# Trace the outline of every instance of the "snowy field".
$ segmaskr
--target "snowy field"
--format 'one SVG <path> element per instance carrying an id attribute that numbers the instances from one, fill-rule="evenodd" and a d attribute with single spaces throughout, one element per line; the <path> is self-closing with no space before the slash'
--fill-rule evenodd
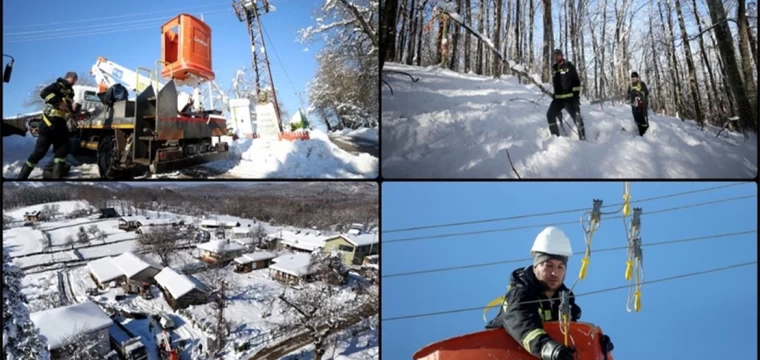
<path id="1" fill-rule="evenodd" d="M 283 141 L 264 139 L 241 139 L 233 142 L 231 138 L 225 139 L 230 145 L 229 156 L 225 159 L 202 165 L 196 168 L 201 172 L 204 168 L 211 173 L 210 177 L 239 178 L 374 178 L 378 176 L 379 160 L 368 154 L 354 155 L 341 149 L 331 142 L 326 134 L 319 130 L 312 130 L 310 134 L 310 140 L 302 141 Z M 3 176 L 10 179 L 17 177 L 20 170 L 36 143 L 36 139 L 28 134 L 24 137 L 13 136 L 3 137 Z M 99 178 L 96 164 L 86 163 L 72 166 L 68 178 Z M 53 160 L 52 148 L 32 173 L 29 178 L 42 178 L 42 166 Z M 155 175 L 154 178 L 173 178 L 186 177 L 190 169 L 172 173 Z M 73 159 L 69 156 L 70 164 Z"/>
<path id="2" fill-rule="evenodd" d="M 415 83 L 404 74 L 388 73 L 382 76 L 393 88 L 393 96 L 387 86 L 382 86 L 383 176 L 389 178 L 516 178 L 508 160 L 506 148 L 520 178 L 751 178 L 757 175 L 757 137 L 752 135 L 745 141 L 742 135 L 724 132 L 716 139 L 717 128 L 708 125 L 703 133 L 693 121 L 683 122 L 676 118 L 649 113 L 650 128 L 643 138 L 638 136 L 629 106 L 591 105 L 582 100 L 581 106 L 588 142 L 579 141 L 569 115 L 563 111 L 567 136 L 558 138 L 550 136 L 546 115 L 551 100 L 533 85 L 520 85 L 516 77 L 506 75 L 499 80 L 484 76 L 461 74 L 432 66 L 424 68 L 386 62 L 384 69 L 406 72 L 421 80 Z"/>

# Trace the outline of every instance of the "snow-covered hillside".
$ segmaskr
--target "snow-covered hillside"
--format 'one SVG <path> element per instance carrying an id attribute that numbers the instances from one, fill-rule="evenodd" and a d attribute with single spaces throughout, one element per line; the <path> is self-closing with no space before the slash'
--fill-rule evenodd
<path id="1" fill-rule="evenodd" d="M 420 80 L 413 83 L 406 74 L 386 73 L 382 76 L 393 87 L 393 95 L 388 87 L 383 85 L 382 127 L 383 173 L 384 178 L 517 178 L 508 161 L 506 148 L 519 176 L 523 178 L 751 178 L 757 175 L 757 137 L 752 134 L 746 142 L 741 135 L 724 132 L 716 139 L 717 128 L 709 126 L 701 132 L 693 121 L 683 121 L 649 112 L 650 128 L 643 138 L 638 136 L 629 106 L 590 105 L 583 99 L 581 106 L 588 142 L 579 141 L 569 115 L 563 111 L 565 132 L 561 138 L 550 137 L 546 116 L 550 100 L 533 85 L 521 85 L 514 76 L 504 76 L 500 79 L 470 74 L 462 74 L 435 67 L 422 68 L 386 62 L 384 70 L 405 71 Z"/>
<path id="2" fill-rule="evenodd" d="M 207 168 L 215 176 L 227 178 L 374 178 L 378 176 L 379 163 L 378 159 L 368 154 L 355 155 L 341 149 L 330 141 L 324 132 L 314 129 L 310 134 L 310 140 L 302 141 L 283 141 L 264 139 L 241 139 L 233 142 L 231 138 L 224 138 L 230 145 L 229 156 L 225 159 L 202 165 L 198 168 Z M 17 177 L 21 168 L 34 147 L 37 139 L 28 134 L 24 137 L 13 136 L 3 137 L 3 176 L 10 179 Z M 69 178 L 99 178 L 97 166 L 93 163 L 85 163 L 72 167 Z M 52 147 L 29 178 L 42 178 L 42 166 L 52 161 Z M 183 177 L 183 173 L 192 173 L 187 171 L 181 171 L 170 174 L 160 174 L 155 177 L 170 178 Z"/>

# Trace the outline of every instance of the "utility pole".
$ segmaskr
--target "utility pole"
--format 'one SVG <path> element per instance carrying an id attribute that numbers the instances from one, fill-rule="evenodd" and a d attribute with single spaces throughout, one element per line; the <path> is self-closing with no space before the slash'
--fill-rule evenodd
<path id="1" fill-rule="evenodd" d="M 260 9 L 268 14 L 270 7 L 269 0 L 233 0 L 233 7 L 239 20 L 246 23 L 251 41 L 252 67 L 255 77 L 255 86 L 257 97 L 257 102 L 266 102 L 270 100 L 266 92 L 268 86 L 271 90 L 271 101 L 273 104 L 278 125 L 280 132 L 283 132 L 279 106 L 274 85 L 264 39 L 263 36 L 263 30 L 260 19 Z"/>

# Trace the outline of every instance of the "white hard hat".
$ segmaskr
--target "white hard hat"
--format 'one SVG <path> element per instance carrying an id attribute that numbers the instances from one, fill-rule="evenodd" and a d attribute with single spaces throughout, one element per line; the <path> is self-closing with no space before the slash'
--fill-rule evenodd
<path id="1" fill-rule="evenodd" d="M 541 231 L 537 236 L 531 249 L 531 255 L 535 255 L 535 252 L 540 252 L 552 255 L 556 255 L 568 257 L 572 255 L 572 251 L 569 239 L 562 230 L 556 227 L 550 226 Z"/>

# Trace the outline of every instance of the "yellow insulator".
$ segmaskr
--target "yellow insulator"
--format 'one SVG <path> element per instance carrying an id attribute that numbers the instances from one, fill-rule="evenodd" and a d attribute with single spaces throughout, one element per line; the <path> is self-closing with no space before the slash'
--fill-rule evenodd
<path id="1" fill-rule="evenodd" d="M 590 260 L 589 257 L 585 257 L 580 261 L 582 261 L 579 277 L 581 280 L 585 279 L 587 268 L 587 266 Z"/>
<path id="2" fill-rule="evenodd" d="M 630 280 L 632 275 L 632 271 L 633 265 L 631 260 L 629 258 L 626 263 L 625 279 L 628 280 Z"/>
<path id="3" fill-rule="evenodd" d="M 568 342 L 569 324 L 567 316 L 567 314 L 563 314 L 562 316 L 562 320 L 564 332 L 564 340 L 565 346 L 568 346 Z"/>
<path id="4" fill-rule="evenodd" d="M 630 195 L 628 194 L 624 194 L 623 196 L 624 202 L 623 211 L 623 215 L 626 217 L 630 215 L 630 211 L 631 211 L 629 202 L 630 200 Z"/>
<path id="5" fill-rule="evenodd" d="M 641 294 L 638 290 L 634 292 L 634 308 L 636 312 L 639 312 L 641 308 Z"/>

